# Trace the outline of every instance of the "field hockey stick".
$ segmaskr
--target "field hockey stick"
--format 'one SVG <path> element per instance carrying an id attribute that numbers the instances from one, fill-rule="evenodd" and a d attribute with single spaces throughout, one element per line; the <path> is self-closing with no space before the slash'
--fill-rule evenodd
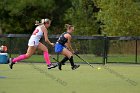
<path id="1" fill-rule="evenodd" d="M 78 55 L 79 54 L 73 53 L 84 62 L 86 63 L 93 68 L 94 68 L 90 63 L 86 61 Z"/>
<path id="2" fill-rule="evenodd" d="M 59 61 L 55 58 L 50 55 L 49 55 L 52 59 L 59 63 Z"/>

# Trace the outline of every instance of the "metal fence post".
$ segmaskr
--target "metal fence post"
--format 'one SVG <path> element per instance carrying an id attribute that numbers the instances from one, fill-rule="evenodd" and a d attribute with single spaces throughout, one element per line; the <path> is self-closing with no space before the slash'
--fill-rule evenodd
<path id="1" fill-rule="evenodd" d="M 107 62 L 107 37 L 105 33 L 104 38 L 104 51 L 103 56 L 103 60 L 104 66 Z"/>
<path id="2" fill-rule="evenodd" d="M 11 53 L 12 49 L 11 48 L 11 37 L 9 37 L 10 41 L 9 39 L 9 52 L 10 52 L 9 56 L 11 59 Z"/>
<path id="3" fill-rule="evenodd" d="M 137 65 L 137 38 L 136 41 L 136 51 L 135 62 Z"/>

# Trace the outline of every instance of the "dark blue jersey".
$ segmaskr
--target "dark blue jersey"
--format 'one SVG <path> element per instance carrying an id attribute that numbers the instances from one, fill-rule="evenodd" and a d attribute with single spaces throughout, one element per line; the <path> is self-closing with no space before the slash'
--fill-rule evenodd
<path id="1" fill-rule="evenodd" d="M 69 34 L 72 35 L 70 33 L 66 32 L 64 32 L 64 33 L 60 35 L 59 39 L 56 41 L 58 42 L 62 45 L 66 45 L 64 44 L 67 43 L 68 39 L 64 37 L 65 34 Z"/>

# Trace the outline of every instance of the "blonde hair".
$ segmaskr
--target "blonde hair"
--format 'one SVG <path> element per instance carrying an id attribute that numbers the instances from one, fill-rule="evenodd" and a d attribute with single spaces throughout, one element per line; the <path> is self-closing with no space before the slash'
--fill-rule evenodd
<path id="1" fill-rule="evenodd" d="M 42 24 L 38 22 L 40 21 L 36 20 L 35 22 L 35 26 L 36 24 L 37 26 Z"/>
<path id="2" fill-rule="evenodd" d="M 40 23 L 38 20 L 36 20 L 35 25 L 41 25 L 46 23 L 50 23 L 51 20 L 47 18 L 43 19 L 42 18 Z"/>
<path id="3" fill-rule="evenodd" d="M 65 24 L 65 28 L 67 29 L 71 29 L 69 28 L 73 27 L 75 26 L 69 24 Z"/>
<path id="4" fill-rule="evenodd" d="M 51 20 L 47 18 L 45 19 L 41 19 L 41 23 L 44 24 L 45 23 L 49 23 L 50 21 Z"/>

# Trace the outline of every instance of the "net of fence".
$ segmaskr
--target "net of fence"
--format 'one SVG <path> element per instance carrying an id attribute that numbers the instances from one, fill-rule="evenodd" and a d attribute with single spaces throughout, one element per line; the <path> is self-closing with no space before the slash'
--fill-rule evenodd
<path id="1" fill-rule="evenodd" d="M 140 40 L 139 39 L 128 37 L 130 38 L 126 37 L 122 37 L 114 38 L 110 37 L 108 40 L 107 57 L 108 55 L 107 60 L 108 64 L 110 62 L 118 62 L 123 63 L 121 62 L 126 63 L 140 63 L 140 46 L 139 48 L 140 44 Z"/>
<path id="2" fill-rule="evenodd" d="M 75 51 L 78 51 L 79 54 L 78 55 L 82 57 L 85 60 L 92 63 L 108 63 L 112 62 L 135 63 L 140 63 L 140 39 L 126 38 L 128 37 L 119 39 L 121 38 L 120 37 L 118 38 L 114 37 L 98 36 L 84 37 L 86 36 L 74 36 L 72 40 L 72 46 Z M 15 35 L 11 36 L 7 35 L 8 36 L 0 37 L 0 45 L 6 45 L 8 48 L 8 52 L 10 57 L 13 57 L 11 58 L 18 56 L 18 55 L 26 53 L 28 46 L 28 42 L 30 35 Z M 39 50 L 37 50 L 32 57 L 23 61 L 24 62 L 45 62 L 43 56 L 43 52 Z M 63 56 L 54 52 L 54 48 L 45 43 L 44 39 L 42 39 L 41 42 L 47 46 L 50 54 L 55 58 L 59 60 L 59 61 L 61 60 Z M 59 35 L 54 35 L 49 38 L 51 42 L 56 42 L 56 39 L 57 41 Z M 74 56 L 74 61 L 77 62 L 83 62 L 78 57 Z M 55 60 L 51 59 L 52 62 L 55 62 Z"/>

